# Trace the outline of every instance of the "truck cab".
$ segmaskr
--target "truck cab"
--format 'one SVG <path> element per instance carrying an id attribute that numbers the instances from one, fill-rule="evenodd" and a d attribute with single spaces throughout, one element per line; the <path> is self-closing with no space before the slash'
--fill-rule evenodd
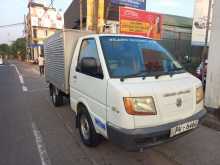
<path id="1" fill-rule="evenodd" d="M 201 81 L 190 74 L 174 59 L 170 53 L 155 41 L 151 39 L 143 37 L 128 35 L 122 35 L 94 34 L 79 38 L 73 56 L 71 65 L 69 78 L 70 92 L 70 100 L 71 108 L 77 113 L 76 122 L 79 129 L 82 140 L 87 146 L 94 146 L 98 144 L 100 135 L 130 150 L 135 150 L 151 146 L 174 139 L 183 135 L 198 127 L 199 122 L 206 112 L 203 106 L 203 90 Z"/>

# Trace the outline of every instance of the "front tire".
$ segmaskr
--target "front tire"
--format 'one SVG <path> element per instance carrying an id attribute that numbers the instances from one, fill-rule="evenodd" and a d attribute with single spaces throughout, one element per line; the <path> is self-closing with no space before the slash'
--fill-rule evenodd
<path id="1" fill-rule="evenodd" d="M 79 125 L 79 131 L 81 139 L 84 144 L 89 147 L 93 147 L 97 146 L 100 142 L 100 134 L 99 136 L 96 132 L 90 116 L 88 112 L 85 110 L 83 111 L 81 111 L 83 112 L 79 114 L 79 121 L 78 119 Z"/>

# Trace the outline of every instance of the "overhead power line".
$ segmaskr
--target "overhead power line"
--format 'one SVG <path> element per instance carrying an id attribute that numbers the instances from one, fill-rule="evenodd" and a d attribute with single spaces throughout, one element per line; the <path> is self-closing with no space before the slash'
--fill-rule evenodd
<path id="1" fill-rule="evenodd" d="M 0 25 L 0 28 L 3 28 L 17 26 L 24 25 L 24 22 L 20 22 L 22 23 L 9 24 L 7 25 Z"/>

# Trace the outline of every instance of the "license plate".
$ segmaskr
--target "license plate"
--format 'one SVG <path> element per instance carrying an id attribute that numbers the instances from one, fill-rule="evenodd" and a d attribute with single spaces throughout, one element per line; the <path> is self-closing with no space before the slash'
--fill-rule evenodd
<path id="1" fill-rule="evenodd" d="M 171 127 L 170 133 L 170 137 L 172 137 L 187 131 L 193 129 L 197 127 L 199 122 L 198 120 L 194 120 L 194 121 L 189 122 L 176 126 L 172 128 Z"/>

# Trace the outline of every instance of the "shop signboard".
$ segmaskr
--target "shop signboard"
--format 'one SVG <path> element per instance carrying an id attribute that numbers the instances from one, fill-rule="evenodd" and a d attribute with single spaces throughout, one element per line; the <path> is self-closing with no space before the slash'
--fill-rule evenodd
<path id="1" fill-rule="evenodd" d="M 162 29 L 162 15 L 157 13 L 142 11 L 144 10 L 140 10 L 124 7 L 120 7 L 119 12 L 120 29 L 120 33 L 125 34 L 139 35 L 151 38 L 156 40 L 160 40 L 161 39 Z"/>
<path id="2" fill-rule="evenodd" d="M 209 0 L 197 0 L 195 1 L 194 16 L 193 22 L 192 39 L 192 45 L 200 46 L 204 46 L 205 45 L 205 41 L 207 30 L 208 15 L 209 9 Z M 212 17 L 212 13 L 214 0 L 212 0 L 211 9 L 210 14 L 211 12 L 210 19 L 210 24 L 209 24 L 211 27 Z M 210 38 L 210 34 L 211 30 L 209 28 L 208 33 L 208 45 Z"/>

